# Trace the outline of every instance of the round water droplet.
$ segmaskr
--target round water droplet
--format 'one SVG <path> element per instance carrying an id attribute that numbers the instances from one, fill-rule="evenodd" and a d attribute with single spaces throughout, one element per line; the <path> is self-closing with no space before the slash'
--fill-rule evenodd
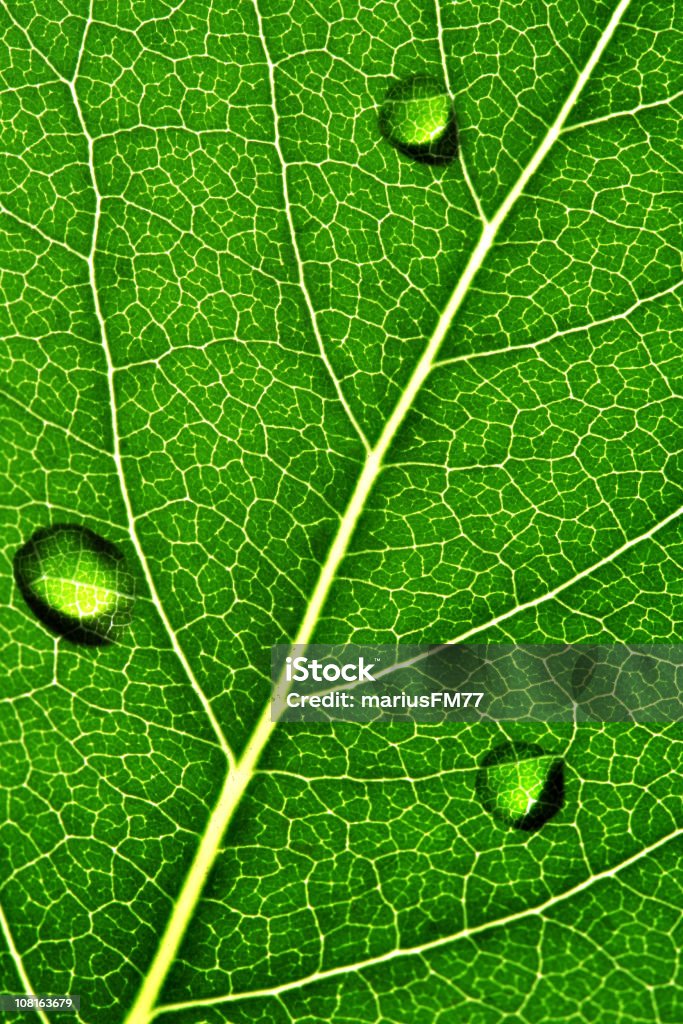
<path id="1" fill-rule="evenodd" d="M 417 75 L 396 83 L 390 88 L 380 109 L 379 118 L 379 127 L 382 134 L 393 147 L 421 162 L 431 164 L 444 164 L 452 160 L 457 152 L 457 130 L 452 99 L 440 80 L 423 75 Z"/>
<path id="2" fill-rule="evenodd" d="M 510 826 L 525 831 L 536 831 L 559 811 L 564 802 L 564 765 L 562 759 L 554 755 L 546 755 L 538 745 L 523 743 L 504 743 L 490 751 L 483 760 L 476 784 L 478 794 L 485 808 L 499 820 Z"/>
<path id="3" fill-rule="evenodd" d="M 128 569 L 123 555 L 114 545 L 87 528 L 61 524 L 38 530 L 14 555 L 14 576 L 25 601 L 38 618 L 51 630 L 75 642 L 93 645 L 102 645 L 117 639 L 129 621 L 134 595 L 134 580 Z"/>

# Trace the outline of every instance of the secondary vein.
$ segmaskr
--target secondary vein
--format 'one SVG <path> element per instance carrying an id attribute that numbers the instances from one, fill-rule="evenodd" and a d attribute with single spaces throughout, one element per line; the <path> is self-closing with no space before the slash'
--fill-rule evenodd
<path id="1" fill-rule="evenodd" d="M 314 973 L 304 978 L 268 988 L 237 993 L 203 999 L 160 1006 L 155 1013 L 170 1012 L 196 1007 L 217 1005 L 221 1003 L 279 995 L 321 981 L 380 965 L 401 957 L 421 955 L 454 943 L 459 940 L 477 935 L 494 928 L 505 927 L 529 917 L 543 915 L 559 904 L 577 895 L 601 881 L 614 876 L 648 856 L 671 841 L 683 835 L 683 829 L 679 829 L 664 836 L 620 863 L 588 877 L 581 882 L 559 894 L 551 897 L 540 904 L 520 910 L 500 918 L 484 922 L 415 946 L 398 948 L 365 960 Z"/>
<path id="2" fill-rule="evenodd" d="M 24 990 L 24 994 L 28 996 L 36 994 L 32 987 L 21 956 L 14 942 L 13 936 L 2 906 L 0 903 L 0 929 L 3 934 L 16 970 Z M 42 1009 L 38 1008 L 35 1011 L 43 1024 L 50 1024 L 49 1019 Z"/>
<path id="3" fill-rule="evenodd" d="M 268 71 L 269 83 L 274 130 L 274 144 L 280 164 L 284 206 L 287 223 L 298 275 L 298 283 L 310 318 L 313 331 L 322 360 L 333 383 L 341 404 L 350 422 L 367 452 L 369 449 L 369 443 L 345 396 L 340 382 L 327 355 L 318 322 L 317 314 L 306 283 L 303 260 L 299 248 L 292 212 L 287 174 L 287 165 L 280 141 L 279 116 L 276 99 L 274 67 L 263 28 L 263 22 L 257 0 L 252 0 L 261 43 Z"/>
<path id="4" fill-rule="evenodd" d="M 115 372 L 105 319 L 101 308 L 96 278 L 95 262 L 99 233 L 102 199 L 97 182 L 94 159 L 94 139 L 86 124 L 76 86 L 80 71 L 88 32 L 93 22 L 93 6 L 94 0 L 90 0 L 90 7 L 73 78 L 67 81 L 75 111 L 87 145 L 89 175 L 95 199 L 91 245 L 87 259 L 90 288 L 106 361 L 109 399 L 111 411 L 113 440 L 113 457 L 127 520 L 128 531 L 142 570 L 156 610 L 164 626 L 174 651 L 211 724 L 219 744 L 229 764 L 234 763 L 234 756 L 207 697 L 196 678 L 164 608 L 154 581 L 148 561 L 138 535 L 136 519 L 128 490 L 121 452 L 121 445 L 114 377 Z"/>

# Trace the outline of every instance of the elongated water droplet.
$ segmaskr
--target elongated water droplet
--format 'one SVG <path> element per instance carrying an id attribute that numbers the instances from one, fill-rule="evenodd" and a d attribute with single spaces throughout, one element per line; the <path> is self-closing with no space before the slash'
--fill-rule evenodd
<path id="1" fill-rule="evenodd" d="M 421 162 L 431 164 L 444 164 L 452 160 L 457 151 L 457 130 L 452 99 L 442 83 L 437 79 L 423 75 L 417 75 L 396 83 L 390 88 L 380 109 L 379 118 L 380 131 L 390 144 L 403 153 Z"/>
<path id="2" fill-rule="evenodd" d="M 134 580 L 127 567 L 123 554 L 111 543 L 89 529 L 80 526 L 60 524 L 38 530 L 14 555 L 14 573 L 17 584 L 27 604 L 39 619 L 51 630 L 75 642 L 93 645 L 102 645 L 117 639 L 129 621 L 134 595 Z"/>
<path id="3" fill-rule="evenodd" d="M 525 831 L 535 831 L 556 814 L 564 803 L 564 765 L 562 759 L 554 755 L 546 755 L 538 745 L 523 743 L 504 743 L 490 751 L 485 757 L 477 778 L 476 788 L 484 807 L 499 820 L 510 826 Z"/>

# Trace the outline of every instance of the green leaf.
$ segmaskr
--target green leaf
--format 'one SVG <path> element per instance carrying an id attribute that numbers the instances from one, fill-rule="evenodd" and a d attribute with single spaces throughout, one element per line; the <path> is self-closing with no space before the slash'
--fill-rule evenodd
<path id="1" fill-rule="evenodd" d="M 294 1022 L 662 1022 L 681 1020 L 681 726 L 278 726 L 269 721 L 269 646 L 290 642 L 679 642 L 681 633 L 680 314 L 680 39 L 673 5 L 615 3 L 380 5 L 189 1 L 182 4 L 19 0 L 0 9 L 3 143 L 0 243 L 4 482 L 2 619 L 6 672 L 0 707 L 0 986 L 5 993 L 80 994 L 82 1024 Z M 60 522 L 86 528 L 124 553 L 137 593 L 131 624 L 118 642 L 86 647 L 52 634 L 27 608 L 12 579 L 12 558 L 35 531 Z M 564 804 L 535 832 L 509 828 L 483 808 L 475 784 L 483 758 L 499 743 L 537 745 L 552 762 L 564 758 Z M 378 111 L 398 82 L 414 77 L 443 83 L 454 97 L 458 155 L 430 164 L 390 145 L 379 130 Z"/>

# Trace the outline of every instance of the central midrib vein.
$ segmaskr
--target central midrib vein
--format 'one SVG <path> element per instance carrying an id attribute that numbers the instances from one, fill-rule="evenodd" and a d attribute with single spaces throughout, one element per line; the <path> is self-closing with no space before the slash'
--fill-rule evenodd
<path id="1" fill-rule="evenodd" d="M 403 392 L 374 447 L 369 452 L 324 563 L 293 644 L 303 647 L 310 642 L 330 589 L 391 444 L 433 366 L 437 354 L 450 326 L 503 223 L 559 136 L 565 122 L 629 5 L 630 0 L 620 0 L 590 57 L 556 118 L 510 192 L 490 222 L 484 226 L 478 241 Z M 146 975 L 124 1024 L 149 1024 L 160 990 L 174 961 L 208 875 L 218 855 L 224 834 L 251 780 L 256 766 L 275 728 L 267 703 L 241 757 L 227 774 L 218 800 L 212 812 Z"/>

